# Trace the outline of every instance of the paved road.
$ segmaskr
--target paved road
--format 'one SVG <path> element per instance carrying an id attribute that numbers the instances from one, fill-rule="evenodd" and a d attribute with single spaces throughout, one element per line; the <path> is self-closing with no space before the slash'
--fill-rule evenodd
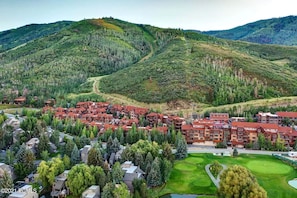
<path id="1" fill-rule="evenodd" d="M 233 153 L 233 149 L 231 147 L 226 149 L 217 149 L 213 147 L 206 147 L 194 146 L 190 145 L 189 147 L 188 145 L 188 153 L 221 153 L 228 152 L 228 150 L 231 154 Z M 252 150 L 243 149 L 239 149 L 237 148 L 239 154 L 256 154 L 267 155 L 271 155 L 276 153 L 283 154 L 287 154 L 288 152 L 270 151 Z"/>

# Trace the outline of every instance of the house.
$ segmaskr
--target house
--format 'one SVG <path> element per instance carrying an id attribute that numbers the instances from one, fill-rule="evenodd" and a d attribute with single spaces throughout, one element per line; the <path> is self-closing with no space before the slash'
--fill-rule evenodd
<path id="1" fill-rule="evenodd" d="M 0 178 L 2 178 L 4 174 L 5 170 L 8 174 L 9 175 L 10 175 L 13 180 L 17 177 L 15 175 L 13 169 L 11 166 L 4 163 L 0 163 Z"/>
<path id="2" fill-rule="evenodd" d="M 83 162 L 87 164 L 88 157 L 88 153 L 92 147 L 91 145 L 85 145 L 81 150 L 80 148 L 81 159 Z"/>
<path id="3" fill-rule="evenodd" d="M 30 185 L 26 185 L 22 187 L 17 190 L 17 192 L 14 192 L 9 195 L 8 198 L 38 198 L 39 196 L 36 190 Z"/>
<path id="4" fill-rule="evenodd" d="M 39 138 L 32 138 L 27 142 L 26 143 L 26 149 L 32 150 L 33 153 L 36 153 L 36 149 L 39 143 Z"/>
<path id="5" fill-rule="evenodd" d="M 100 187 L 97 185 L 93 185 L 91 186 L 83 192 L 81 197 L 84 198 L 99 198 L 100 196 Z"/>
<path id="6" fill-rule="evenodd" d="M 257 121 L 261 123 L 265 123 L 278 124 L 278 115 L 274 114 L 272 114 L 269 112 L 266 113 L 260 112 L 255 116 L 257 117 Z"/>
<path id="7" fill-rule="evenodd" d="M 213 121 L 226 122 L 228 122 L 229 118 L 229 114 L 227 113 L 210 113 L 209 119 Z"/>
<path id="8" fill-rule="evenodd" d="M 25 103 L 26 101 L 26 97 L 21 96 L 23 97 L 19 97 L 15 99 L 14 100 L 14 104 L 19 105 L 21 105 Z"/>
<path id="9" fill-rule="evenodd" d="M 278 115 L 278 123 L 281 124 L 282 124 L 282 121 L 286 119 L 288 119 L 293 122 L 296 122 L 297 124 L 297 112 L 276 112 L 276 115 Z"/>
<path id="10" fill-rule="evenodd" d="M 65 170 L 62 174 L 58 175 L 55 179 L 55 181 L 52 187 L 51 196 L 52 197 L 64 197 L 69 194 L 69 191 L 66 185 L 67 177 L 67 176 L 69 172 L 69 170 Z"/>
<path id="11" fill-rule="evenodd" d="M 143 178 L 145 173 L 137 166 L 133 166 L 135 165 L 130 161 L 125 161 L 121 166 L 122 170 L 125 172 L 123 180 L 124 183 L 128 186 L 129 190 L 133 192 L 133 187 L 132 182 L 134 179 L 138 179 Z"/>

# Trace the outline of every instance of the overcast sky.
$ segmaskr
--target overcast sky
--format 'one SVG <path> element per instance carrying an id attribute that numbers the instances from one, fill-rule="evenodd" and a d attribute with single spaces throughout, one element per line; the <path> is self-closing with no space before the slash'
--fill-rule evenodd
<path id="1" fill-rule="evenodd" d="M 148 24 L 159 27 L 168 28 L 197 29 L 195 30 L 218 30 L 229 29 L 241 25 L 263 19 L 287 16 L 290 15 L 297 15 L 297 0 L 0 0 L 0 31 L 14 28 L 33 23 L 47 23 L 65 20 L 70 20 L 77 21 L 90 18 L 112 17 L 135 23 Z"/>

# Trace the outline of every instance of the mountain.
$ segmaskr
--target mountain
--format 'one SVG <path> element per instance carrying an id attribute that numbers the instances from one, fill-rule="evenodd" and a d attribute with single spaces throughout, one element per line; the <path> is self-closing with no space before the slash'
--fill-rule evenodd
<path id="1" fill-rule="evenodd" d="M 58 32 L 72 23 L 71 21 L 60 21 L 60 22 L 45 24 L 32 24 L 28 25 L 18 28 L 0 32 L 0 53 L 9 49 L 11 49 L 26 43 L 35 39 L 37 39 Z"/>
<path id="2" fill-rule="evenodd" d="M 216 105 L 246 101 L 253 99 L 293 95 L 297 95 L 297 72 L 296 47 L 262 45 L 221 39 L 206 35 L 174 29 L 164 29 L 147 25 L 135 24 L 111 18 L 89 19 L 73 23 L 52 34 L 32 40 L 26 44 L 0 54 L 0 100 L 6 97 L 11 100 L 19 95 L 26 95 L 30 103 L 34 104 L 36 95 L 42 100 L 53 97 L 59 100 L 65 100 L 68 93 L 79 92 L 83 89 L 93 87 L 86 80 L 90 77 L 106 75 L 100 81 L 100 90 L 104 93 L 117 93 L 147 103 L 175 102 L 179 100 Z"/>
<path id="3" fill-rule="evenodd" d="M 293 46 L 297 46 L 297 16 L 289 16 L 285 17 L 279 18 L 274 18 L 266 20 L 262 20 L 251 23 L 241 26 L 228 30 L 216 31 L 212 31 L 202 32 L 205 34 L 215 36 L 221 38 L 235 40 L 239 40 L 257 43 L 262 44 L 273 44 Z"/>

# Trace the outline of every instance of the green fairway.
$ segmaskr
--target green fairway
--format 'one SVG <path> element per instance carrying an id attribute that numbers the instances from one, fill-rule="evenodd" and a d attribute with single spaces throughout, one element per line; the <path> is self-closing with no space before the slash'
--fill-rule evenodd
<path id="1" fill-rule="evenodd" d="M 269 155 L 259 155 L 241 154 L 238 158 L 229 157 L 215 156 L 211 154 L 189 154 L 189 157 L 184 160 L 176 161 L 169 180 L 164 188 L 160 191 L 159 195 L 171 193 L 180 194 L 193 194 L 214 195 L 216 192 L 216 188 L 209 178 L 205 170 L 205 165 L 210 164 L 215 160 L 222 164 L 229 166 L 237 164 L 248 168 L 256 177 L 259 184 L 268 192 L 268 197 L 277 198 L 286 198 L 296 197 L 297 193 L 297 190 L 288 185 L 288 181 L 294 178 L 297 178 L 297 171 L 290 166 L 285 164 L 281 161 Z"/>

